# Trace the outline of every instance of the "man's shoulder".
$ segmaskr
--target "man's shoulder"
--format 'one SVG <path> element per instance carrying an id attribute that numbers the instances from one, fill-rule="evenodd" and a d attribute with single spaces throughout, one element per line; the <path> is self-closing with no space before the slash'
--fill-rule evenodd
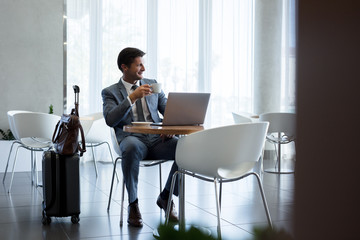
<path id="1" fill-rule="evenodd" d="M 151 84 L 157 82 L 155 79 L 142 78 L 144 79 L 141 80 L 143 84 Z"/>
<path id="2" fill-rule="evenodd" d="M 119 84 L 119 82 L 116 83 L 104 88 L 102 91 L 105 92 L 103 91 L 108 92 L 108 91 L 112 92 L 120 87 Z"/>

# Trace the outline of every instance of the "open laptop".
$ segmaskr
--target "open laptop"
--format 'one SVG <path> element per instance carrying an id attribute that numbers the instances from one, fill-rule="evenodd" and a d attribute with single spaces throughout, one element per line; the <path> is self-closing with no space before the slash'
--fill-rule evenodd
<path id="1" fill-rule="evenodd" d="M 152 125 L 172 126 L 177 125 L 200 125 L 204 123 L 206 113 L 210 97 L 210 93 L 189 93 L 173 92 L 169 92 L 168 98 L 166 106 L 164 115 L 163 122 L 159 123 L 153 123 Z"/>

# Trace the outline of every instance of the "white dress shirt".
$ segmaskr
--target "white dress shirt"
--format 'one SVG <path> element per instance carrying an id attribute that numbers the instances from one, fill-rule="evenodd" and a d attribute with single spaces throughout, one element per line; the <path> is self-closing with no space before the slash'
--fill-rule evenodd
<path id="1" fill-rule="evenodd" d="M 121 78 L 121 80 L 126 89 L 128 96 L 127 98 L 132 108 L 132 112 L 135 120 L 136 122 L 138 119 L 138 117 L 137 110 L 135 102 L 133 104 L 131 101 L 129 97 L 129 96 L 134 90 L 131 89 L 133 85 L 123 80 L 123 78 Z M 141 101 L 143 110 L 143 113 L 146 121 L 152 122 L 153 121 L 152 119 L 146 103 L 145 98 L 140 98 L 142 99 L 138 99 L 135 101 Z"/>

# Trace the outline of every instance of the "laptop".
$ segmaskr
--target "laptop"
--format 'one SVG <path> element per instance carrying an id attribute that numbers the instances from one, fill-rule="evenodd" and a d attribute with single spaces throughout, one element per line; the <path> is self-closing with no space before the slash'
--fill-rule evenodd
<path id="1" fill-rule="evenodd" d="M 152 123 L 151 125 L 171 126 L 178 125 L 200 125 L 204 123 L 206 113 L 210 97 L 210 93 L 190 93 L 174 92 L 170 92 L 168 96 L 167 104 L 166 104 L 163 122 L 159 123 Z"/>

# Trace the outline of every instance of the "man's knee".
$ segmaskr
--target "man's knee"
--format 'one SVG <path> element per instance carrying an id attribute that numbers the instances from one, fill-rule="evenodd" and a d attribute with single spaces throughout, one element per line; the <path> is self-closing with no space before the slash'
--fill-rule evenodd
<path id="1" fill-rule="evenodd" d="M 147 150 L 146 146 L 140 141 L 137 138 L 133 137 L 126 137 L 120 144 L 120 148 L 122 153 L 122 157 L 123 161 L 132 161 L 136 160 L 140 161 L 141 160 L 146 156 Z"/>

